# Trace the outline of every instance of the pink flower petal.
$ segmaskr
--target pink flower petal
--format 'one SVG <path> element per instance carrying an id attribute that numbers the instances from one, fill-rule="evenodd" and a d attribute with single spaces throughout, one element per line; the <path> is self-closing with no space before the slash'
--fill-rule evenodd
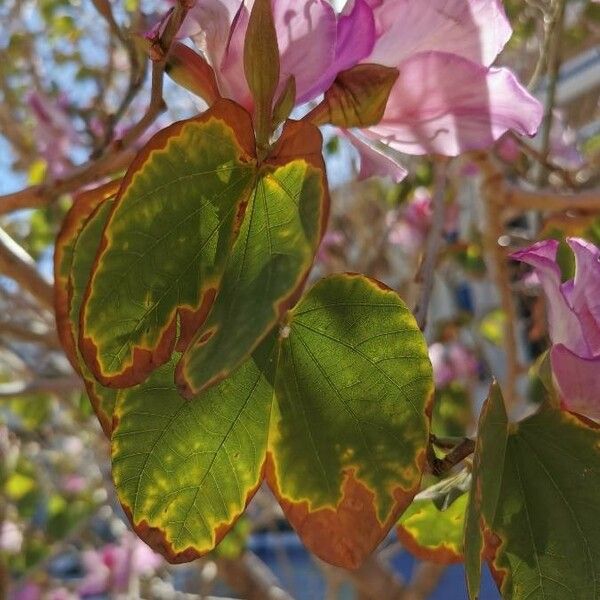
<path id="1" fill-rule="evenodd" d="M 325 0 L 300 1 L 296 0 L 277 0 L 272 3 L 280 55 L 280 85 L 284 85 L 291 74 L 296 78 L 297 104 L 302 103 L 323 92 L 322 78 L 329 79 L 336 57 L 337 18 L 332 6 Z M 337 73 L 333 73 L 330 83 Z"/>
<path id="2" fill-rule="evenodd" d="M 303 103 L 317 96 L 330 87 L 338 72 L 356 64 L 371 52 L 375 39 L 375 25 L 372 11 L 366 0 L 356 0 L 338 17 L 328 0 L 273 0 L 273 12 L 280 54 L 280 93 L 291 74 L 296 78 L 297 104 Z M 188 17 L 193 24 L 184 23 L 184 34 L 202 32 L 205 39 L 202 47 L 215 70 L 221 92 L 224 96 L 235 100 L 248 109 L 252 109 L 252 101 L 245 77 L 243 63 L 243 53 L 245 37 L 253 1 L 248 0 L 243 4 L 238 0 L 198 0 Z"/>
<path id="3" fill-rule="evenodd" d="M 576 266 L 575 275 L 569 298 L 569 302 L 582 324 L 582 328 L 592 356 L 600 355 L 600 250 L 592 244 L 580 238 L 568 238 L 567 242 L 573 251 L 575 256 Z"/>
<path id="4" fill-rule="evenodd" d="M 314 82 L 308 89 L 298 96 L 298 104 L 305 102 L 324 92 L 330 87 L 338 73 L 355 65 L 370 54 L 375 42 L 375 25 L 373 12 L 365 0 L 356 0 L 347 5 L 337 20 L 334 59 L 327 69 L 321 73 L 315 72 Z"/>
<path id="5" fill-rule="evenodd" d="M 526 249 L 513 253 L 511 257 L 532 266 L 538 275 L 547 299 L 548 320 L 551 339 L 554 344 L 563 344 L 570 350 L 581 356 L 588 356 L 589 352 L 583 334 L 581 323 L 566 300 L 561 283 L 561 276 L 559 267 L 556 261 L 556 257 L 559 244 L 557 240 L 546 240 L 537 243 Z"/>
<path id="6" fill-rule="evenodd" d="M 600 397 L 598 393 L 600 386 L 600 358 L 594 359 L 584 359 L 573 353 L 561 343 L 551 349 L 551 363 L 555 382 L 559 390 L 564 407 L 593 419 L 600 420 Z"/>
<path id="7" fill-rule="evenodd" d="M 370 4 L 374 8 L 377 28 L 378 40 L 368 61 L 394 67 L 402 61 L 417 53 L 432 51 L 449 52 L 487 66 L 493 62 L 510 37 L 512 32 L 500 0 L 385 0 L 378 2 L 371 0 Z"/>
<path id="8" fill-rule="evenodd" d="M 435 153 L 452 156 L 468 151 L 488 147 L 509 130 L 528 135 L 534 134 L 542 118 L 542 106 L 519 83 L 511 72 L 502 68 L 488 69 L 456 55 L 434 52 L 414 56 L 399 65 L 400 75 L 393 88 L 381 123 L 369 129 L 369 135 L 380 139 L 397 150 L 411 154 L 424 154 Z"/>
<path id="9" fill-rule="evenodd" d="M 359 153 L 360 163 L 359 179 L 364 179 L 375 176 L 390 177 L 393 181 L 397 183 L 403 180 L 407 174 L 407 170 L 392 157 L 369 141 L 346 130 L 342 133 L 352 144 Z"/>

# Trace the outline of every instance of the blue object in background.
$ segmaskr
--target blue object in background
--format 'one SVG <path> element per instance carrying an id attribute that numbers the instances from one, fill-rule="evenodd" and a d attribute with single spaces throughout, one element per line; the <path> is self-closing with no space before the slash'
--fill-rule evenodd
<path id="1" fill-rule="evenodd" d="M 321 572 L 294 532 L 285 532 L 253 534 L 247 547 L 266 563 L 278 579 L 281 585 L 291 593 L 296 600 L 322 600 L 325 594 L 326 584 Z M 450 565 L 442 576 L 436 589 L 430 597 L 431 600 L 467 600 L 467 594 L 463 564 Z M 405 581 L 409 581 L 418 561 L 405 550 L 394 555 L 389 564 Z M 499 600 L 500 596 L 487 568 L 483 572 L 480 600 Z M 354 600 L 355 592 L 350 586 L 341 590 L 338 600 Z"/>

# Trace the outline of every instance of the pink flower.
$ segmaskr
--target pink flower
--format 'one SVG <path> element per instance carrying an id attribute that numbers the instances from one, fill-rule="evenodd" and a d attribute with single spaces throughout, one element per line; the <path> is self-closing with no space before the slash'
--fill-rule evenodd
<path id="1" fill-rule="evenodd" d="M 0 551 L 1 551 L 7 554 L 18 554 L 20 553 L 23 540 L 23 535 L 21 530 L 16 523 L 6 520 L 5 520 L 0 527 Z"/>
<path id="2" fill-rule="evenodd" d="M 549 330 L 552 345 L 550 356 L 554 380 L 564 407 L 594 419 L 600 419 L 600 397 L 598 393 L 600 386 L 600 305 L 598 301 L 600 294 L 600 250 L 592 244 L 580 238 L 568 238 L 567 242 L 575 254 L 576 271 L 574 279 L 561 283 L 561 273 L 557 260 L 558 242 L 554 240 L 541 241 L 530 247 L 512 254 L 514 258 L 534 267 L 547 299 Z"/>
<path id="3" fill-rule="evenodd" d="M 445 345 L 439 342 L 429 345 L 429 356 L 432 363 L 433 370 L 436 387 L 441 388 L 445 387 L 454 381 L 466 382 L 476 376 L 478 368 L 478 363 L 472 352 L 459 342 L 452 342 Z"/>
<path id="4" fill-rule="evenodd" d="M 521 85 L 509 70 L 490 66 L 510 37 L 511 29 L 500 0 L 349 0 L 340 14 L 325 0 L 272 0 L 281 63 L 280 92 L 291 74 L 296 78 L 298 105 L 313 99 L 327 90 L 339 72 L 362 62 L 397 68 L 400 74 L 393 87 L 381 122 L 361 131 L 362 136 L 349 136 L 363 157 L 362 175 L 387 174 L 399 181 L 406 173 L 384 148 L 411 154 L 437 153 L 450 156 L 489 146 L 509 130 L 525 135 L 534 135 L 542 118 L 542 107 Z M 252 99 L 244 76 L 243 49 L 252 0 L 197 0 L 184 26 L 185 33 L 192 33 L 215 71 L 221 94 L 251 109 Z"/>
<path id="5" fill-rule="evenodd" d="M 27 582 L 24 584 L 11 594 L 10 599 L 13 600 L 41 600 L 42 595 L 42 591 L 40 587 L 36 584 L 31 582 Z"/>
<path id="6" fill-rule="evenodd" d="M 431 204 L 432 200 L 428 189 L 420 187 L 415 190 L 414 199 L 401 209 L 400 213 L 396 221 L 390 229 L 389 238 L 390 243 L 400 246 L 408 254 L 415 254 L 419 252 L 427 236 L 431 222 L 432 212 Z"/>
<path id="7" fill-rule="evenodd" d="M 97 551 L 91 550 L 83 553 L 83 561 L 86 568 L 86 575 L 79 587 L 80 596 L 98 595 L 109 591 L 116 592 L 123 592 L 128 589 L 130 578 L 135 577 L 152 575 L 163 563 L 163 559 L 132 533 L 126 532 L 122 537 L 119 544 L 109 544 Z"/>
<path id="8" fill-rule="evenodd" d="M 72 124 L 66 110 L 67 106 L 67 101 L 65 97 L 60 98 L 55 102 L 35 91 L 31 91 L 26 99 L 36 121 L 36 139 L 39 152 L 46 161 L 49 170 L 52 176 L 60 176 L 70 165 L 69 154 L 73 145 L 79 141 L 79 137 Z"/>

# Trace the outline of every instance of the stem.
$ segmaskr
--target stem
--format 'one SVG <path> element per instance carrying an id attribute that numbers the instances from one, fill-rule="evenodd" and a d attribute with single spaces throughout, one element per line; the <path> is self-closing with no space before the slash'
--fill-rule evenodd
<path id="1" fill-rule="evenodd" d="M 53 310 L 54 304 L 53 287 L 39 272 L 36 264 L 33 258 L 0 227 L 0 272 L 20 284 L 21 287 L 29 292 L 47 308 Z"/>
<path id="2" fill-rule="evenodd" d="M 427 322 L 427 314 L 433 286 L 435 270 L 439 253 L 443 240 L 443 233 L 445 217 L 445 191 L 447 162 L 444 160 L 435 165 L 435 187 L 432 201 L 433 209 L 432 221 L 421 265 L 415 279 L 416 283 L 421 283 L 421 290 L 415 309 L 415 318 L 420 329 L 424 332 Z"/>
<path id="3" fill-rule="evenodd" d="M 457 445 L 443 458 L 434 458 L 430 461 L 431 471 L 433 475 L 440 477 L 444 475 L 467 457 L 474 453 L 475 449 L 475 441 L 469 438 L 465 438 Z"/>
<path id="4" fill-rule="evenodd" d="M 507 204 L 507 195 L 503 175 L 493 164 L 489 156 L 481 153 L 476 159 L 482 171 L 483 179 L 481 187 L 485 201 L 486 219 L 483 229 L 483 241 L 486 263 L 494 279 L 496 287 L 500 295 L 501 307 L 505 317 L 503 337 L 503 343 L 506 360 L 506 375 L 504 383 L 504 397 L 509 410 L 514 406 L 518 398 L 516 382 L 521 369 L 519 363 L 517 351 L 517 343 L 514 326 L 517 321 L 516 309 L 513 301 L 507 257 L 504 250 L 499 241 L 503 233 L 503 210 Z"/>
<path id="5" fill-rule="evenodd" d="M 550 136 L 553 120 L 553 110 L 555 105 L 557 84 L 561 61 L 562 36 L 564 23 L 566 0 L 556 0 L 556 4 L 551 24 L 549 28 L 548 37 L 550 41 L 548 51 L 548 82 L 547 93 L 544 104 L 544 115 L 542 124 L 541 147 L 540 154 L 543 160 L 539 163 L 535 179 L 538 186 L 542 186 L 547 176 L 547 170 L 544 166 L 548 159 L 550 142 Z"/>

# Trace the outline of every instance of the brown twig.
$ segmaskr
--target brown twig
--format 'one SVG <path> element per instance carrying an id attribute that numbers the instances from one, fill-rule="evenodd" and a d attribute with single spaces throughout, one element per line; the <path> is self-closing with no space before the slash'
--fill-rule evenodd
<path id="1" fill-rule="evenodd" d="M 53 287 L 39 272 L 36 264 L 33 258 L 16 242 L 2 229 L 0 229 L 0 273 L 12 279 L 16 282 L 24 289 L 31 293 L 45 307 L 52 309 L 54 304 L 53 297 Z"/>
<path id="2" fill-rule="evenodd" d="M 426 326 L 429 304 L 433 287 L 435 270 L 443 238 L 445 211 L 446 161 L 441 161 L 435 165 L 435 186 L 432 203 L 433 207 L 433 216 L 421 265 L 415 279 L 416 283 L 421 283 L 421 288 L 414 312 L 417 323 L 420 329 L 424 331 Z"/>
<path id="3" fill-rule="evenodd" d="M 440 477 L 444 475 L 454 467 L 460 463 L 475 451 L 475 441 L 469 438 L 464 438 L 461 442 L 454 447 L 444 458 L 433 458 L 430 465 L 431 471 L 433 475 Z"/>
<path id="4" fill-rule="evenodd" d="M 479 164 L 482 169 L 484 177 L 482 185 L 482 190 L 485 201 L 486 217 L 483 229 L 483 243 L 485 251 L 485 258 L 488 268 L 491 273 L 500 296 L 502 310 L 505 316 L 503 342 L 506 361 L 506 376 L 503 387 L 506 404 L 509 409 L 514 406 L 517 400 L 517 379 L 521 370 L 518 361 L 516 336 L 514 326 L 517 321 L 516 311 L 511 291 L 507 257 L 503 248 L 499 242 L 504 230 L 502 213 L 507 201 L 504 191 L 502 174 L 495 169 L 487 155 L 480 155 Z"/>
<path id="5" fill-rule="evenodd" d="M 190 0 L 179 0 L 161 36 L 152 45 L 157 54 L 153 63 L 151 96 L 148 108 L 138 123 L 133 126 L 121 139 L 114 142 L 107 147 L 102 156 L 76 168 L 66 177 L 43 185 L 33 186 L 11 194 L 0 196 L 0 214 L 5 214 L 19 209 L 40 207 L 50 202 L 60 195 L 74 191 L 83 186 L 99 180 L 124 168 L 129 164 L 135 155 L 135 151 L 130 148 L 143 134 L 165 108 L 162 93 L 162 87 L 165 62 L 172 42 L 190 7 Z"/>
<path id="6" fill-rule="evenodd" d="M 554 117 L 553 112 L 555 103 L 558 77 L 561 63 L 562 35 L 564 23 L 566 0 L 555 0 L 555 5 L 548 33 L 549 42 L 547 68 L 548 83 L 544 105 L 544 113 L 541 130 L 541 147 L 540 154 L 543 160 L 538 163 L 538 168 L 535 179 L 538 186 L 542 185 L 547 175 L 545 164 L 547 162 L 550 149 L 550 136 Z"/>
<path id="7" fill-rule="evenodd" d="M 67 377 L 45 378 L 41 377 L 28 382 L 22 381 L 17 381 L 0 384 L 0 399 L 5 398 L 12 398 L 34 394 L 43 393 L 49 393 L 61 396 L 68 393 L 82 389 L 82 382 L 80 378 L 75 376 L 65 376 Z"/>
<path id="8" fill-rule="evenodd" d="M 516 209 L 523 212 L 533 210 L 558 212 L 563 211 L 578 211 L 588 213 L 595 213 L 600 211 L 600 190 L 581 191 L 576 194 L 562 194 L 545 190 L 524 190 L 514 185 L 506 184 L 500 181 L 498 184 L 503 196 L 506 207 Z"/>
<path id="9" fill-rule="evenodd" d="M 216 560 L 219 576 L 239 594 L 247 600 L 293 600 L 291 595 L 281 588 L 274 575 L 263 561 L 250 551 L 246 551 L 239 558 L 220 558 Z"/>

